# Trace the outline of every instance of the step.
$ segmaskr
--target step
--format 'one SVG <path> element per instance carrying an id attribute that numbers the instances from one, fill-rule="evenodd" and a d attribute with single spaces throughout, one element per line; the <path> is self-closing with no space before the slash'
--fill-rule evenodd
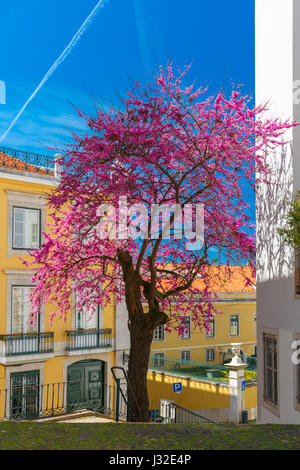
<path id="1" fill-rule="evenodd" d="M 71 413 L 58 415 L 54 416 L 41 418 L 34 421 L 39 423 L 48 422 L 74 422 L 76 419 L 76 422 L 113 422 L 111 417 L 103 414 L 88 410 L 82 410 L 78 411 L 75 411 Z"/>

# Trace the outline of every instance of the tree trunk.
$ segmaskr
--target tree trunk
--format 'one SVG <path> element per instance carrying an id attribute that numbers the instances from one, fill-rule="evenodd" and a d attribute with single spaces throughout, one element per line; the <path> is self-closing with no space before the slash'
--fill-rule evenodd
<path id="1" fill-rule="evenodd" d="M 130 352 L 128 375 L 129 381 L 128 393 L 129 411 L 129 421 L 148 422 L 150 418 L 149 409 L 149 402 L 147 388 L 147 376 L 150 352 L 151 345 L 152 341 L 153 331 L 149 330 L 149 326 L 145 320 L 145 318 L 139 319 L 131 323 L 130 332 L 131 345 Z"/>
<path id="2" fill-rule="evenodd" d="M 158 325 L 166 323 L 168 318 L 165 313 L 160 311 L 158 303 L 155 298 L 151 303 L 151 307 L 147 313 L 144 312 L 141 295 L 141 278 L 139 274 L 135 272 L 131 256 L 128 252 L 119 251 L 118 255 L 123 271 L 123 277 L 125 285 L 125 297 L 128 314 L 128 323 L 131 341 L 128 374 L 129 383 L 128 386 L 128 395 L 129 417 L 129 421 L 146 422 L 150 420 L 148 393 L 147 390 L 147 374 L 149 362 L 150 351 L 154 330 Z M 149 287 L 146 285 L 144 292 L 149 304 Z"/>

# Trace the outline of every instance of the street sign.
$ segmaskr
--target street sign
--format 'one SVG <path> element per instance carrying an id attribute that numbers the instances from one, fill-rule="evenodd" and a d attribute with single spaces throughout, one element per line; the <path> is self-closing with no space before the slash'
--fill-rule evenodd
<path id="1" fill-rule="evenodd" d="M 177 393 L 183 392 L 182 391 L 182 383 L 178 382 L 179 383 L 173 383 L 173 391 Z"/>
<path id="2" fill-rule="evenodd" d="M 241 391 L 245 391 L 245 382 L 246 384 L 245 380 L 242 380 L 241 383 Z"/>

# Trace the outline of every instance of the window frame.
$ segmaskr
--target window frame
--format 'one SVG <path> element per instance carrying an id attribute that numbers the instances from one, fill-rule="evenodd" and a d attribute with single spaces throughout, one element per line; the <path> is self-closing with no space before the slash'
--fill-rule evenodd
<path id="1" fill-rule="evenodd" d="M 160 342 L 165 340 L 165 332 L 164 325 L 159 325 L 154 329 L 153 338 L 153 342 Z M 162 338 L 155 338 L 155 334 L 158 329 L 162 329 Z"/>
<path id="2" fill-rule="evenodd" d="M 46 232 L 47 199 L 47 196 L 43 193 L 39 192 L 37 193 L 18 191 L 7 189 L 5 192 L 7 196 L 7 257 L 10 258 L 13 256 L 27 255 L 30 250 L 26 249 L 13 249 L 13 229 L 12 225 L 13 221 L 13 207 L 17 207 L 31 209 L 38 209 L 41 211 L 40 220 L 40 232 L 41 234 L 40 247 L 44 241 L 44 232 Z"/>
<path id="3" fill-rule="evenodd" d="M 232 336 L 239 336 L 240 334 L 239 316 L 239 314 L 230 314 L 229 331 L 229 335 Z M 237 317 L 237 332 L 236 334 L 232 333 L 232 317 Z"/>
<path id="4" fill-rule="evenodd" d="M 211 317 L 210 324 L 212 320 L 213 322 L 213 329 L 212 333 L 214 334 L 209 334 L 210 332 L 208 334 L 207 330 L 205 333 L 205 337 L 208 338 L 215 338 L 216 334 L 216 320 L 215 315 L 212 319 Z"/>
<path id="5" fill-rule="evenodd" d="M 77 326 L 78 314 L 79 309 L 77 307 L 77 295 L 78 295 L 76 290 L 74 286 L 74 288 L 72 293 L 71 310 L 71 329 L 75 331 L 84 331 L 84 329 L 82 328 L 78 330 Z M 96 304 L 96 311 L 97 312 L 93 313 L 97 315 L 97 329 L 100 330 L 104 328 L 103 325 L 103 306 L 102 304 L 98 304 L 97 306 Z M 94 328 L 88 328 L 91 329 L 96 329 Z"/>
<path id="6" fill-rule="evenodd" d="M 215 348 L 206 348 L 205 351 L 205 361 L 207 362 L 211 362 L 215 360 Z M 213 358 L 211 359 L 208 358 L 208 352 L 212 352 L 211 351 L 213 352 Z"/>
<path id="7" fill-rule="evenodd" d="M 188 336 L 184 336 L 187 334 L 185 333 L 181 333 L 179 337 L 180 340 L 186 340 L 191 339 L 191 316 L 186 316 L 184 320 L 184 321 L 188 320 L 188 327 L 189 325 L 188 332 Z M 182 319 L 181 322 L 183 321 Z"/>
<path id="8" fill-rule="evenodd" d="M 38 249 L 41 247 L 41 227 L 42 219 L 41 221 L 42 215 L 41 211 L 42 212 L 40 208 L 32 207 L 26 207 L 12 204 L 12 250 L 18 250 L 22 251 L 26 250 L 31 251 Z M 15 209 L 21 209 L 25 211 L 34 211 L 38 212 L 39 216 L 38 233 L 38 247 L 36 248 L 22 247 L 17 247 L 14 245 L 14 241 L 15 237 L 14 238 L 15 220 Z"/>
<path id="9" fill-rule="evenodd" d="M 181 351 L 180 352 L 180 363 L 186 363 L 191 362 L 191 351 L 189 350 L 183 350 Z M 183 359 L 182 356 L 183 354 L 187 353 L 189 354 L 189 359 Z"/>
<path id="10" fill-rule="evenodd" d="M 40 393 L 40 386 L 41 382 L 40 371 L 38 368 L 33 370 L 14 372 L 10 372 L 10 382 L 9 386 L 10 394 L 10 401 L 9 399 L 10 407 L 10 416 L 16 416 L 17 414 L 13 414 L 13 399 L 21 401 L 22 415 L 23 419 L 35 417 L 39 417 Z M 27 401 L 26 400 L 29 396 L 29 398 L 34 396 L 36 397 L 35 406 L 35 412 L 31 414 L 26 414 Z M 22 393 L 13 394 L 14 388 L 13 380 L 18 377 L 22 379 Z M 26 378 L 31 376 L 32 377 L 36 377 L 36 383 L 28 384 L 26 382 Z M 35 392 L 27 393 L 27 387 L 36 388 Z"/>
<path id="11" fill-rule="evenodd" d="M 164 352 L 157 352 L 159 353 L 154 353 L 153 358 L 153 364 L 154 368 L 156 366 L 162 366 L 162 368 L 165 364 L 165 356 Z M 163 358 L 162 363 L 157 363 L 156 360 L 156 358 L 159 356 Z"/>
<path id="12" fill-rule="evenodd" d="M 101 306 L 97 305 L 96 310 L 93 314 L 93 316 L 96 315 L 97 317 L 97 326 L 92 328 L 78 328 L 78 323 L 79 325 L 78 319 L 78 315 L 81 314 L 86 316 L 86 313 L 83 312 L 82 309 L 77 309 L 75 305 L 75 330 L 78 331 L 83 331 L 91 329 L 95 329 L 99 330 L 100 328 L 100 307 Z M 88 319 L 87 321 L 86 317 L 84 321 L 85 326 L 87 326 Z"/>
<path id="13" fill-rule="evenodd" d="M 16 288 L 25 288 L 32 289 L 36 286 L 32 285 L 25 284 L 23 285 L 17 284 L 13 284 L 11 285 L 11 289 L 10 304 L 11 302 L 10 309 L 10 334 L 22 334 L 22 333 L 26 334 L 26 332 L 17 333 L 13 333 L 13 289 Z M 41 327 L 41 320 L 40 315 L 37 315 L 37 325 L 35 333 L 37 333 L 37 334 L 41 332 L 40 325 Z"/>
<path id="14" fill-rule="evenodd" d="M 264 403 L 273 408 L 276 409 L 279 407 L 279 371 L 278 364 L 279 366 L 278 356 L 279 344 L 278 339 L 278 335 L 266 331 L 262 333 L 262 340 L 263 362 L 263 399 Z M 267 356 L 269 353 L 266 347 L 266 342 L 268 339 L 273 341 L 271 353 L 272 357 L 272 365 L 270 366 L 267 365 L 268 360 Z M 268 381 L 268 370 L 266 370 L 271 368 L 271 380 L 272 384 L 271 399 L 268 395 L 269 386 Z M 276 358 L 276 368 L 274 368 L 275 356 Z M 274 348 L 274 343 L 276 343 L 276 348 Z M 276 380 L 274 379 L 276 374 Z M 274 355 L 276 351 L 276 356 Z"/>

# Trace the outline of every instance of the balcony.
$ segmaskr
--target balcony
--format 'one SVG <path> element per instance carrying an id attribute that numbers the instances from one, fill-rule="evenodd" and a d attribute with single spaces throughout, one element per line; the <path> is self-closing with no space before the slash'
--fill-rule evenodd
<path id="1" fill-rule="evenodd" d="M 66 350 L 69 351 L 79 351 L 93 349 L 107 349 L 112 348 L 112 329 L 89 329 L 87 330 L 79 330 L 67 331 L 68 343 Z"/>
<path id="2" fill-rule="evenodd" d="M 53 353 L 53 347 L 54 332 L 48 332 L 46 333 L 24 333 L 16 334 L 0 335 L 0 357 L 2 358 L 1 362 L 7 362 L 4 358 L 16 358 L 17 356 L 32 355 L 49 354 Z"/>

